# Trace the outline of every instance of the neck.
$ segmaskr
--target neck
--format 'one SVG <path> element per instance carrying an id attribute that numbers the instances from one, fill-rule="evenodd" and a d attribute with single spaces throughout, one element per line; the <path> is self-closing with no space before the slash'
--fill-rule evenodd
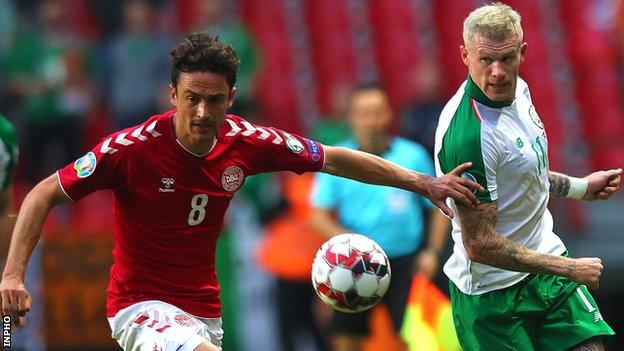
<path id="1" fill-rule="evenodd" d="M 472 98 L 480 103 L 490 107 L 496 108 L 500 108 L 504 107 L 509 106 L 513 103 L 513 99 L 510 101 L 495 101 L 489 98 L 477 85 L 469 74 L 467 80 L 465 88 L 465 92 Z M 514 90 L 515 93 L 515 87 Z"/>

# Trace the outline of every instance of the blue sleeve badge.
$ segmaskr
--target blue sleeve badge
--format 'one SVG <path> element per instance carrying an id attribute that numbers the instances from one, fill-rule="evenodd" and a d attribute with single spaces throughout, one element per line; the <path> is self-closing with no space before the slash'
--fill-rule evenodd
<path id="1" fill-rule="evenodd" d="M 92 152 L 88 152 L 87 154 L 80 158 L 76 160 L 74 164 L 74 168 L 79 178 L 85 178 L 91 175 L 95 171 L 97 162 L 95 154 Z"/>
<path id="2" fill-rule="evenodd" d="M 316 162 L 320 161 L 320 147 L 316 142 L 309 139 L 307 139 L 307 141 L 309 145 L 309 152 L 311 161 Z"/>

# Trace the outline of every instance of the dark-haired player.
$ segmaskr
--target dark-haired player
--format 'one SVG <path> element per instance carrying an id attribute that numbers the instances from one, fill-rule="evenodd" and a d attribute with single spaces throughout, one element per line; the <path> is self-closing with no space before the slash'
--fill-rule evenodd
<path id="1" fill-rule="evenodd" d="M 462 165 L 446 176 L 435 178 L 409 171 L 375 156 L 342 148 L 334 148 L 273 128 L 254 125 L 240 117 L 226 114 L 234 99 L 238 59 L 234 50 L 204 31 L 187 36 L 171 51 L 172 71 L 170 98 L 175 110 L 151 117 L 144 123 L 109 135 L 84 156 L 41 182 L 28 194 L 19 213 L 6 267 L 0 287 L 3 314 L 24 315 L 30 309 L 30 298 L 23 282 L 26 265 L 40 235 L 42 224 L 51 208 L 59 204 L 77 200 L 99 189 L 113 189 L 115 249 L 107 300 L 107 314 L 114 337 L 125 350 L 159 350 L 200 351 L 220 349 L 222 334 L 219 289 L 215 271 L 215 244 L 223 225 L 223 218 L 232 198 L 247 177 L 256 173 L 286 170 L 296 172 L 321 171 L 366 182 L 404 188 L 427 197 L 449 215 L 453 215 L 443 201 L 449 196 L 472 207 L 479 202 L 468 187 L 482 189 L 477 183 L 456 176 L 471 164 Z"/>

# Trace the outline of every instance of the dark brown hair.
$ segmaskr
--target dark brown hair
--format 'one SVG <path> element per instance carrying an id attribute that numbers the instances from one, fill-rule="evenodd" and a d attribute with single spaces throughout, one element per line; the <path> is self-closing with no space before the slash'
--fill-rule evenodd
<path id="1" fill-rule="evenodd" d="M 225 75 L 227 81 L 231 88 L 235 86 L 239 61 L 236 52 L 231 45 L 222 43 L 216 35 L 212 35 L 205 31 L 200 31 L 189 34 L 170 52 L 171 66 L 171 82 L 176 87 L 181 72 L 211 72 Z"/>

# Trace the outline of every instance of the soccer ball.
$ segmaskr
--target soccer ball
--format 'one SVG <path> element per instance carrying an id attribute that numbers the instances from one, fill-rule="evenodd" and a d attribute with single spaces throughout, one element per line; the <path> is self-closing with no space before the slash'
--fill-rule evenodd
<path id="1" fill-rule="evenodd" d="M 336 310 L 344 312 L 360 312 L 370 308 L 379 302 L 388 289 L 391 274 L 389 261 L 385 253 L 377 243 L 363 235 L 347 233 L 335 236 L 325 242 L 317 252 L 312 267 L 312 282 L 314 289 L 321 300 Z"/>

